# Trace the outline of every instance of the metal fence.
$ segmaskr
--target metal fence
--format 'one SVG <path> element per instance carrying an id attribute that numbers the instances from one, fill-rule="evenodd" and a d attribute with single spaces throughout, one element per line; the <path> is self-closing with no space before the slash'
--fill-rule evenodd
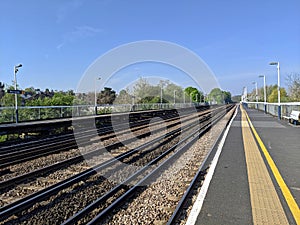
<path id="1" fill-rule="evenodd" d="M 201 105 L 196 103 L 178 103 L 174 104 L 164 103 L 156 103 L 154 104 L 137 104 L 133 105 L 131 104 L 97 105 L 97 110 L 95 110 L 95 105 L 84 105 L 62 106 L 24 106 L 18 107 L 19 122 L 39 120 L 64 118 L 93 115 L 98 114 L 97 115 L 110 113 L 125 112 L 135 111 L 164 109 L 183 108 Z M 15 107 L 0 107 L 0 123 L 11 123 L 15 122 Z"/>
<path id="2" fill-rule="evenodd" d="M 294 110 L 300 111 L 300 102 L 286 102 L 280 104 L 281 118 L 284 116 L 289 116 L 293 109 Z M 266 103 L 266 113 L 270 114 L 274 116 L 278 117 L 278 103 Z M 247 107 L 257 109 L 263 111 L 265 110 L 265 104 L 262 102 L 245 102 L 243 103 L 247 105 Z"/>

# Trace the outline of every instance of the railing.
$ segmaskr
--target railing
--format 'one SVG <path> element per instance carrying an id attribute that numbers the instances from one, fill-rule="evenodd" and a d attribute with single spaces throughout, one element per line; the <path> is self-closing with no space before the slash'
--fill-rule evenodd
<path id="1" fill-rule="evenodd" d="M 75 117 L 82 116 L 95 115 L 95 105 L 74 105 L 72 106 L 24 106 L 18 107 L 19 122 L 39 120 L 52 119 Z M 204 103 L 178 103 L 174 104 L 166 103 L 156 103 L 152 104 L 134 104 L 136 105 L 128 104 L 99 105 L 97 105 L 97 115 L 102 114 L 122 112 L 138 111 L 147 110 L 169 109 L 178 108 L 183 108 L 200 105 L 204 105 Z M 0 107 L 0 123 L 11 123 L 15 122 L 15 107 Z"/>
<path id="2" fill-rule="evenodd" d="M 264 103 L 264 102 L 245 102 L 242 104 L 246 104 L 247 107 L 257 109 L 263 111 L 267 110 L 265 112 L 274 116 L 278 117 L 278 103 L 266 103 L 266 107 Z M 280 117 L 283 118 L 283 116 L 289 116 L 292 110 L 300 111 L 300 102 L 283 102 L 285 103 L 280 103 Z"/>

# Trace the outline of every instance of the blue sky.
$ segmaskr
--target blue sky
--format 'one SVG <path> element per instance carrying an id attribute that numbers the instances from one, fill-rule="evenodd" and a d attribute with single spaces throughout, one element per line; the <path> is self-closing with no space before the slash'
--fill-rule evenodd
<path id="1" fill-rule="evenodd" d="M 241 94 L 244 85 L 250 89 L 254 88 L 253 81 L 257 81 L 260 87 L 263 81 L 257 77 L 261 74 L 266 75 L 268 84 L 277 84 L 276 67 L 267 65 L 272 61 L 279 61 L 281 66 L 281 83 L 285 85 L 285 76 L 290 73 L 300 73 L 300 1 L 258 0 L 248 1 L 232 0 L 224 1 L 220 0 L 204 1 L 200 0 L 190 1 L 183 1 L 101 0 L 25 0 L 1 0 L 0 5 L 0 27 L 1 31 L 0 46 L 0 81 L 11 85 L 13 78 L 13 66 L 19 63 L 23 64 L 18 73 L 18 82 L 21 88 L 32 86 L 43 89 L 48 88 L 56 90 L 76 89 L 79 81 L 90 64 L 99 57 L 117 46 L 136 41 L 147 40 L 161 40 L 175 43 L 189 49 L 197 54 L 210 68 L 214 73 L 222 89 L 229 91 L 233 94 Z M 169 70 L 159 66 L 150 68 L 148 64 L 138 66 L 138 73 L 136 68 L 119 82 L 112 82 L 112 88 L 117 90 L 133 80 L 141 76 L 163 76 L 175 81 L 184 87 L 193 84 L 178 73 L 172 74 L 173 69 Z"/>

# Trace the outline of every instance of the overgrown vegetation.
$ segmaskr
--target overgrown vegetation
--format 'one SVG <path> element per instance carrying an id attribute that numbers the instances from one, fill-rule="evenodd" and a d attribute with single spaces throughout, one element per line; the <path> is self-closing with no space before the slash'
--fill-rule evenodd
<path id="1" fill-rule="evenodd" d="M 183 88 L 169 81 L 160 81 L 155 85 L 151 84 L 146 78 L 140 78 L 131 89 L 122 90 L 118 93 L 110 87 L 106 87 L 96 94 L 97 105 L 128 104 L 132 105 L 139 104 L 170 103 L 168 104 L 179 103 L 202 103 L 206 102 L 214 104 L 231 103 L 231 94 L 218 88 L 213 89 L 210 93 L 206 95 L 201 91 L 194 87 Z M 73 90 L 64 91 L 50 90 L 49 89 L 41 90 L 30 87 L 24 89 L 23 93 L 17 96 L 18 102 L 18 106 L 36 106 L 35 109 L 19 108 L 19 120 L 22 121 L 53 118 L 64 117 L 72 117 L 72 108 L 68 106 L 73 106 L 90 105 L 81 110 L 81 115 L 93 114 L 95 99 L 95 93 L 91 92 L 75 94 Z M 5 87 L 0 81 L 0 123 L 7 122 L 13 122 L 15 119 L 15 95 L 6 92 L 14 89 L 13 85 Z M 113 110 L 111 107 L 98 107 L 97 114 L 109 113 Z M 56 106 L 52 108 L 42 107 L 44 106 Z M 145 110 L 150 107 L 145 105 Z M 66 106 L 68 107 L 58 107 L 60 106 Z"/>

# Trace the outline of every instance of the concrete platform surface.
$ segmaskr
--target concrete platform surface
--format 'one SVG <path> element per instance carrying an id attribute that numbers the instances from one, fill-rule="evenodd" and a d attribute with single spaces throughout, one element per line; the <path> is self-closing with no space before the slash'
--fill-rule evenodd
<path id="1" fill-rule="evenodd" d="M 235 225 L 248 224 L 275 224 L 280 223 L 295 224 L 299 224 L 300 220 L 300 211 L 299 211 L 300 199 L 300 126 L 291 125 L 286 121 L 281 121 L 271 116 L 259 111 L 251 109 L 246 109 L 243 114 L 240 108 L 237 115 L 233 121 L 221 153 L 201 209 L 196 221 L 196 225 L 225 224 Z M 277 204 L 283 214 L 281 219 L 278 211 L 272 208 Z M 271 189 L 274 189 L 274 195 L 271 195 Z M 279 203 L 273 203 L 277 199 Z"/>

